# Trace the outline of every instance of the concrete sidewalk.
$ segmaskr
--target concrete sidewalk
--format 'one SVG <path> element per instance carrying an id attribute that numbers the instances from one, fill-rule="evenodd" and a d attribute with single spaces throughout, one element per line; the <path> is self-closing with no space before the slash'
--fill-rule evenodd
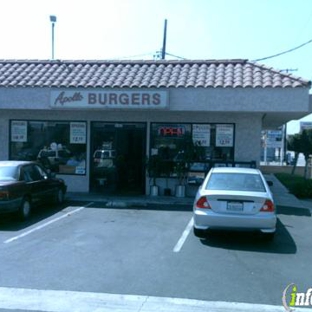
<path id="1" fill-rule="evenodd" d="M 193 197 L 186 197 L 180 198 L 173 196 L 150 196 L 146 195 L 132 196 L 111 196 L 99 194 L 87 193 L 80 193 L 68 192 L 65 199 L 76 201 L 103 202 L 106 206 L 111 207 L 144 207 L 150 204 L 165 205 L 186 205 L 192 207 L 194 199 Z"/>
<path id="2" fill-rule="evenodd" d="M 110 196 L 104 195 L 97 193 L 84 193 L 68 192 L 66 198 L 69 200 L 78 201 L 99 202 L 103 202 L 108 207 L 146 207 L 150 204 L 167 205 L 184 205 L 192 207 L 194 199 L 194 197 L 188 197 L 180 198 L 173 196 L 149 196 L 145 195 L 137 196 Z M 304 208 L 312 210 L 312 200 L 300 200 L 293 195 L 289 193 L 285 186 L 272 174 L 268 174 L 270 175 L 265 175 L 266 179 L 273 182 L 271 189 L 277 206 L 282 206 L 296 208 Z"/>
<path id="3" fill-rule="evenodd" d="M 271 190 L 273 194 L 276 205 L 276 206 L 280 206 L 296 208 L 303 208 L 310 209 L 312 212 L 312 199 L 306 200 L 301 200 L 292 194 L 290 194 L 287 188 L 272 174 L 268 175 L 264 175 L 267 181 L 272 181 L 273 183 L 273 187 L 272 185 Z"/>

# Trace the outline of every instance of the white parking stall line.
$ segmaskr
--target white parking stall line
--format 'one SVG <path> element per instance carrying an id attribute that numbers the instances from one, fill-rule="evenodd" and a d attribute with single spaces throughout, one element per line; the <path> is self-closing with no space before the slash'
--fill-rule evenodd
<path id="1" fill-rule="evenodd" d="M 61 219 L 65 218 L 82 210 L 87 207 L 91 206 L 94 203 L 92 202 L 84 206 L 80 207 L 61 216 L 44 223 L 33 228 L 29 230 L 11 238 L 3 242 L 6 244 L 7 244 L 17 240 L 33 233 L 51 224 L 61 220 Z"/>
<path id="2" fill-rule="evenodd" d="M 29 289 L 21 288 L 12 288 L 0 287 L 0 309 L 4 309 L 30 311 L 38 311 L 63 312 L 74 311 L 87 312 L 94 311 L 109 312 L 113 311 L 142 312 L 199 312 L 203 311 L 216 312 L 247 312 L 251 311 L 272 312 L 282 312 L 286 310 L 281 306 L 260 304 L 216 301 L 207 301 L 192 299 L 177 298 L 119 294 L 99 293 L 73 291 Z M 295 310 L 299 312 L 308 310 L 301 308 Z"/>
<path id="3" fill-rule="evenodd" d="M 193 218 L 191 218 L 191 219 L 187 225 L 180 238 L 175 246 L 173 250 L 173 252 L 179 252 L 182 248 L 189 234 L 192 229 L 193 225 Z"/>

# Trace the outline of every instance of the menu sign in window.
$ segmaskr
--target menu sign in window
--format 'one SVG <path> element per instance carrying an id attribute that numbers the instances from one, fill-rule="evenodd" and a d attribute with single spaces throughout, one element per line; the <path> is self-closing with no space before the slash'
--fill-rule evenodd
<path id="1" fill-rule="evenodd" d="M 27 121 L 12 121 L 11 126 L 11 142 L 27 142 Z"/>
<path id="2" fill-rule="evenodd" d="M 70 144 L 86 144 L 86 123 L 84 122 L 71 122 L 70 125 Z"/>
<path id="3" fill-rule="evenodd" d="M 216 127 L 216 146 L 219 147 L 232 147 L 233 145 L 233 140 L 234 132 L 233 125 L 227 124 L 217 124 Z"/>
<path id="4" fill-rule="evenodd" d="M 210 125 L 204 124 L 193 124 L 192 138 L 194 144 L 200 146 L 209 147 L 210 145 Z"/>

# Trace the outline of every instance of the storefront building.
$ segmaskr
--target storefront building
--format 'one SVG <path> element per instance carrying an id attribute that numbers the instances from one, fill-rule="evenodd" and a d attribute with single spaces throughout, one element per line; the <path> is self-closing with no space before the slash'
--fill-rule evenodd
<path id="1" fill-rule="evenodd" d="M 173 190 L 179 179 L 179 164 L 185 160 L 184 182 L 190 182 L 187 194 L 193 195 L 192 179 L 206 172 L 212 164 L 253 162 L 259 164 L 261 152 L 261 130 L 276 129 L 286 122 L 303 117 L 312 112 L 312 108 L 309 96 L 310 82 L 245 60 L 178 61 L 0 61 L 0 137 L 2 144 L 0 159 L 39 160 L 67 181 L 69 192 L 98 192 L 120 194 L 149 194 L 151 179 L 146 175 L 152 160 L 158 160 L 156 178 L 161 194 L 167 189 Z"/>

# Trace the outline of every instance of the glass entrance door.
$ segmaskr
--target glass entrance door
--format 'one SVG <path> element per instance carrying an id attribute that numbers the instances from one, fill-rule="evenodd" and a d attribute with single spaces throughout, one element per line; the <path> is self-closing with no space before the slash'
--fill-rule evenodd
<path id="1" fill-rule="evenodd" d="M 125 195 L 144 194 L 145 190 L 145 162 L 146 140 L 146 124 L 142 123 L 112 123 L 94 122 L 91 126 L 91 144 L 90 185 L 90 192 L 100 192 L 104 194 L 116 194 Z"/>

